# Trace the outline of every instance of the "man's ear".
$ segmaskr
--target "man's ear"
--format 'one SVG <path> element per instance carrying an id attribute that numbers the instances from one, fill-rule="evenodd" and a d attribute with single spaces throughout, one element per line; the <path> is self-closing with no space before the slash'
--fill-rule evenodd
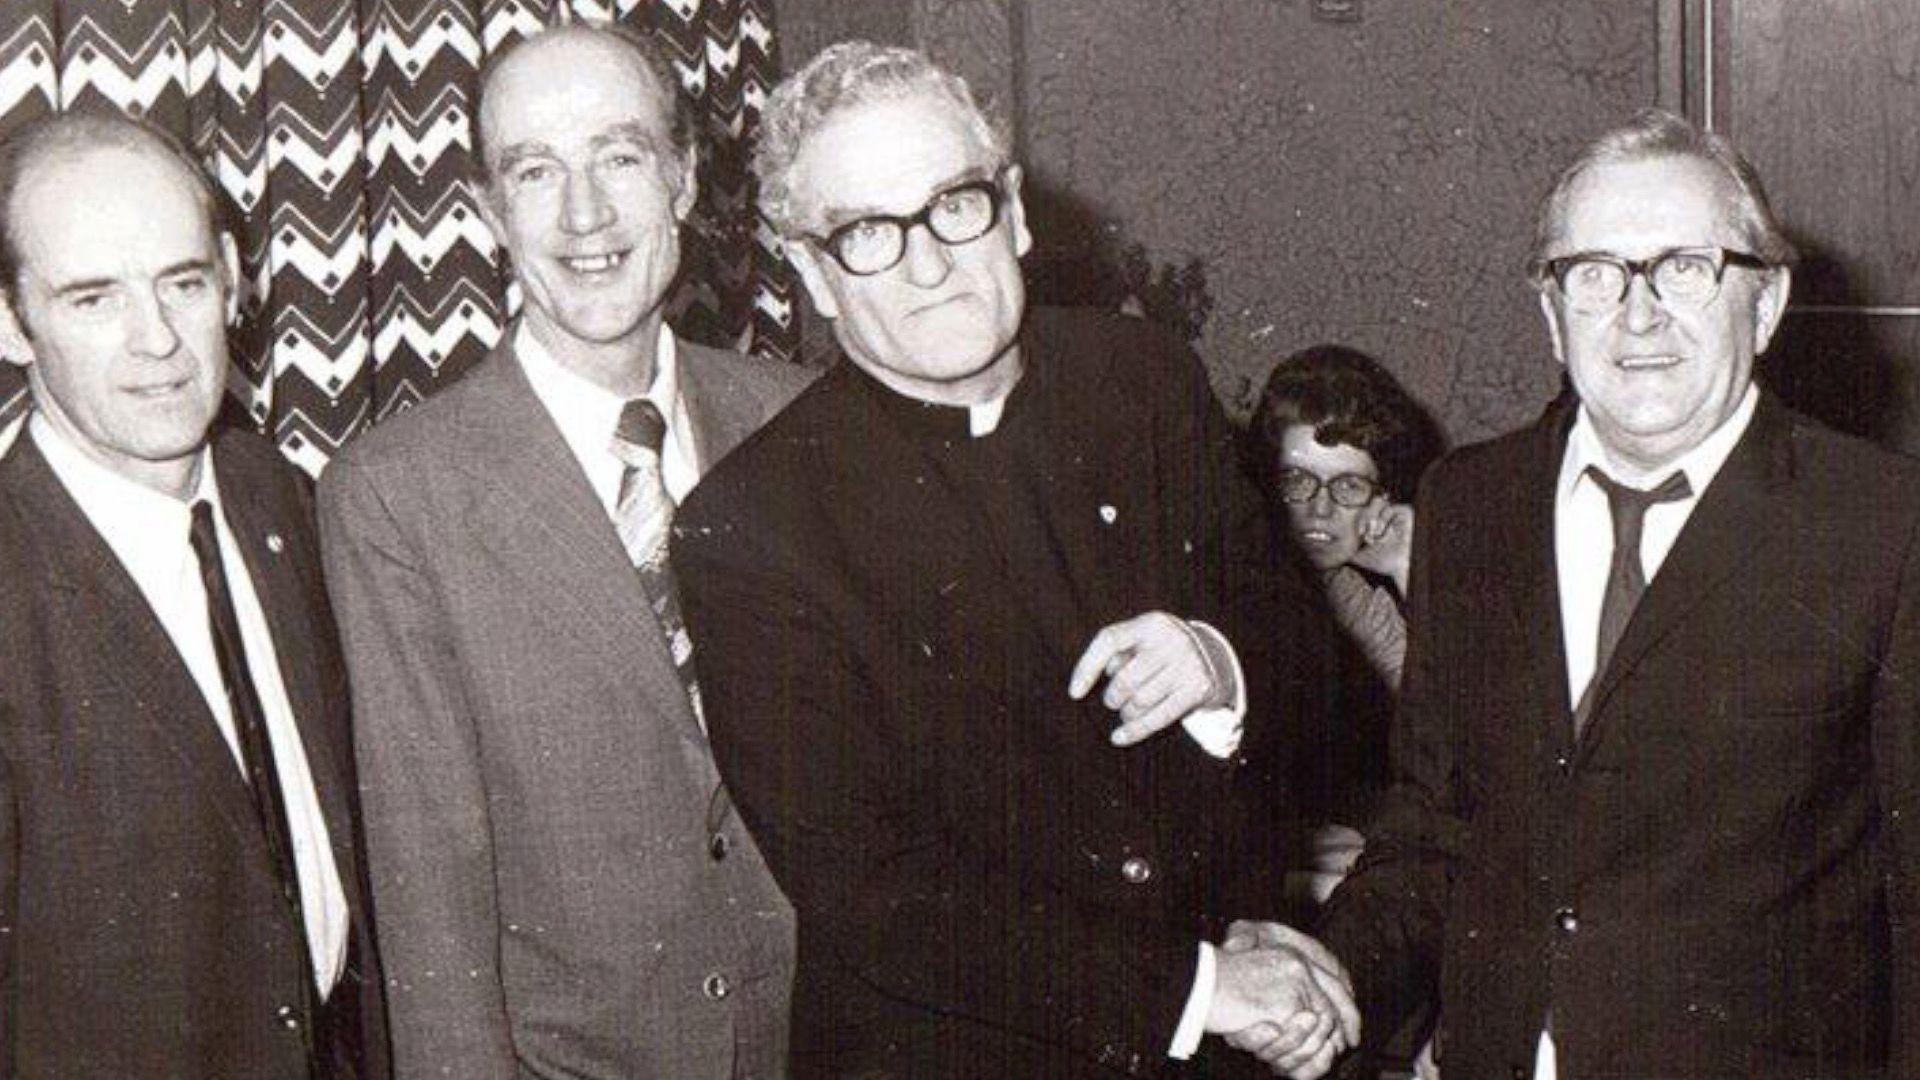
<path id="1" fill-rule="evenodd" d="M 220 272 L 225 292 L 225 321 L 228 326 L 237 325 L 241 306 L 240 277 L 240 264 L 237 252 L 237 246 L 231 234 L 224 231 L 219 233 Z"/>
<path id="2" fill-rule="evenodd" d="M 1537 294 L 1539 304 L 1550 338 L 1552 351 L 1556 361 L 1564 367 L 1566 363 L 1563 336 L 1558 314 L 1551 297 L 1545 288 L 1540 288 Z"/>
<path id="3" fill-rule="evenodd" d="M 697 163 L 696 153 L 692 150 L 688 150 L 683 157 L 680 167 L 677 190 L 672 203 L 673 214 L 676 222 L 684 223 L 692 212 L 698 196 Z"/>
<path id="4" fill-rule="evenodd" d="M 822 316 L 829 319 L 837 318 L 839 314 L 836 300 L 826 280 L 826 272 L 814 250 L 802 240 L 787 240 L 784 245 L 787 257 L 798 273 L 817 312 Z"/>
<path id="5" fill-rule="evenodd" d="M 1004 211 L 1014 240 L 1016 257 L 1022 257 L 1031 249 L 1032 239 L 1025 220 L 1024 207 L 1020 194 L 1023 177 L 1022 168 L 1016 164 L 1007 166 L 1004 176 L 1006 206 Z"/>
<path id="6" fill-rule="evenodd" d="M 1783 266 L 1766 271 L 1764 282 L 1755 297 L 1754 308 L 1754 339 L 1753 350 L 1756 356 L 1766 350 L 1784 315 L 1791 289 L 1791 270 Z"/>
<path id="7" fill-rule="evenodd" d="M 496 203 L 496 193 L 490 179 L 483 178 L 473 189 L 477 210 L 483 222 L 491 232 L 496 250 L 504 257 L 505 253 L 504 239 L 507 234 Z"/>
<path id="8" fill-rule="evenodd" d="M 25 368 L 34 363 L 36 356 L 30 339 L 23 325 L 17 317 L 13 299 L 5 290 L 0 290 L 0 360 Z"/>

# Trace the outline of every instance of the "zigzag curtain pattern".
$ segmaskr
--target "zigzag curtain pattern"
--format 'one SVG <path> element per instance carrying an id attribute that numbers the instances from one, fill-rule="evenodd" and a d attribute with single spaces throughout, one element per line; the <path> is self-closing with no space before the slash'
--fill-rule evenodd
<path id="1" fill-rule="evenodd" d="M 355 431 L 417 401 L 486 354 L 517 307 L 477 209 L 468 120 L 485 56 L 548 23 L 584 18 L 623 21 L 663 40 L 705 123 L 697 220 L 670 320 L 687 337 L 791 360 L 797 348 L 792 287 L 770 230 L 754 216 L 745 151 L 766 93 L 778 74 L 770 0 L 6 0 L 0 3 L 0 130 L 56 108 L 106 104 L 148 117 L 177 133 L 206 161 L 231 201 L 244 281 L 243 319 L 234 336 L 234 402 L 296 463 L 313 475 Z M 24 380 L 13 365 L 0 366 L 0 425 L 27 408 Z"/>

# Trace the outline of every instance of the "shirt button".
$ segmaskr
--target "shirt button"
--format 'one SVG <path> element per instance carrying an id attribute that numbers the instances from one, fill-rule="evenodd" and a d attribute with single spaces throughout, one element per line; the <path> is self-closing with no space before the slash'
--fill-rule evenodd
<path id="1" fill-rule="evenodd" d="M 1556 911 L 1554 917 L 1555 924 L 1563 933 L 1574 934 L 1579 928 L 1579 922 L 1576 911 L 1570 907 L 1563 907 Z"/>
<path id="2" fill-rule="evenodd" d="M 710 838 L 709 849 L 710 856 L 715 862 L 723 861 L 729 853 L 731 844 L 728 836 L 724 833 L 716 833 Z"/>
<path id="3" fill-rule="evenodd" d="M 722 974 L 717 972 L 708 975 L 703 981 L 702 990 L 706 997 L 712 1000 L 717 1001 L 724 999 L 731 993 L 731 985 L 728 979 Z"/>
<path id="4" fill-rule="evenodd" d="M 1121 875 L 1127 883 L 1137 885 L 1144 884 L 1151 878 L 1153 871 L 1151 864 L 1147 859 L 1139 856 L 1134 856 L 1125 860 L 1121 867 Z"/>

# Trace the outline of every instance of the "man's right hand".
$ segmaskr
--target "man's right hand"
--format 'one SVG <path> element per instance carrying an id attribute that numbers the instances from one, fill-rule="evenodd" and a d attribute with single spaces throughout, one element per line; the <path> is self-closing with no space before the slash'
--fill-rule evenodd
<path id="1" fill-rule="evenodd" d="M 1318 969 L 1305 952 L 1262 934 L 1266 939 L 1250 946 L 1245 937 L 1219 950 L 1215 989 L 1206 1025 L 1208 1032 L 1227 1035 L 1229 1044 L 1255 1054 L 1275 1070 L 1297 1080 L 1312 1080 L 1324 1074 L 1344 1051 L 1358 1042 L 1359 1017 L 1343 975 Z"/>

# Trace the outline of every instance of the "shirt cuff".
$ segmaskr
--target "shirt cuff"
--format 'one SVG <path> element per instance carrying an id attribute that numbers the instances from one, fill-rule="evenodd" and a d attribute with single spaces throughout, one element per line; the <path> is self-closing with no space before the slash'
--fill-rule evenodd
<path id="1" fill-rule="evenodd" d="M 1195 710 L 1182 719 L 1181 726 L 1207 754 L 1219 759 L 1227 759 L 1237 752 L 1243 734 L 1247 704 L 1243 671 L 1237 655 L 1220 631 L 1205 623 L 1191 621 L 1186 624 L 1200 641 L 1209 665 L 1218 672 L 1223 665 L 1231 682 L 1231 702 L 1223 707 Z"/>
<path id="2" fill-rule="evenodd" d="M 1187 1060 L 1197 1051 L 1205 1034 L 1205 1022 L 1210 1011 L 1217 977 L 1217 962 L 1214 947 L 1203 941 L 1198 944 L 1198 959 L 1192 989 L 1168 1050 L 1168 1057 L 1179 1060 Z"/>

